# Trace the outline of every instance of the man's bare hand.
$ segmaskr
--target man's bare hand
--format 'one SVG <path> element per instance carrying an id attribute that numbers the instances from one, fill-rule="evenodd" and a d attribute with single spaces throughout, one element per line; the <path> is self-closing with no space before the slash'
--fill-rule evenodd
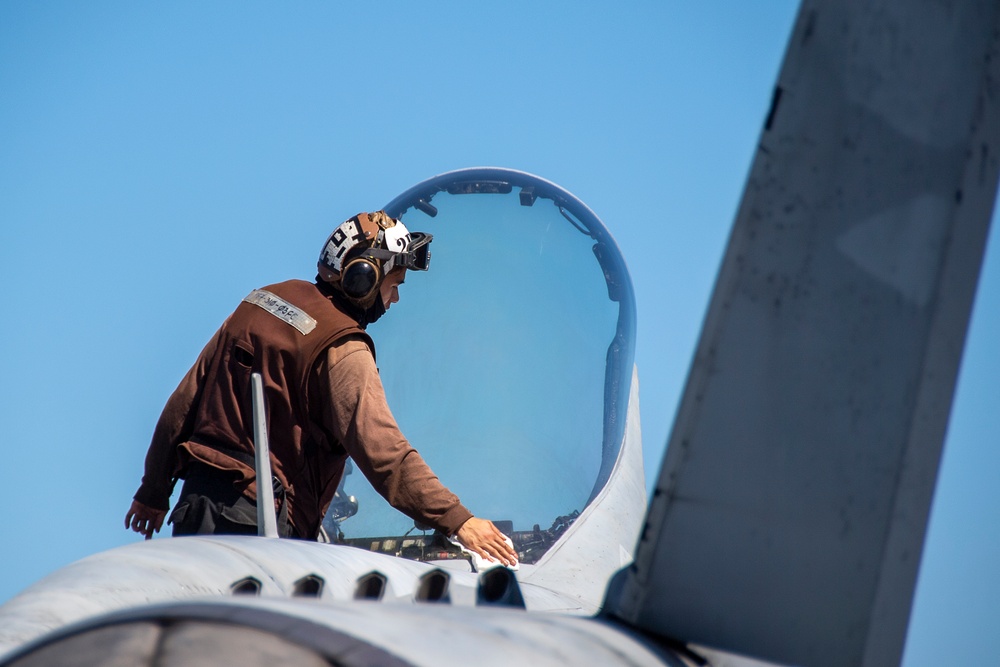
<path id="1" fill-rule="evenodd" d="M 468 550 L 477 553 L 484 558 L 496 560 L 508 566 L 513 566 L 517 564 L 517 553 L 511 546 L 507 544 L 505 536 L 495 526 L 491 521 L 472 517 L 465 522 L 453 536 Z"/>
<path id="2" fill-rule="evenodd" d="M 151 539 L 153 532 L 158 532 L 162 526 L 166 514 L 166 510 L 157 510 L 135 500 L 134 499 L 125 518 L 125 525 L 126 529 L 130 528 L 134 531 L 144 535 L 147 540 Z"/>

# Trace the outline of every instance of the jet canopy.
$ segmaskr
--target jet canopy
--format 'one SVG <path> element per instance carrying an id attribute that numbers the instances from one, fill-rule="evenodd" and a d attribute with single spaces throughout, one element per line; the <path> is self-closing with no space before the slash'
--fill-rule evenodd
<path id="1" fill-rule="evenodd" d="M 631 282 L 619 250 L 603 224 L 582 202 L 554 184 L 523 172 L 481 168 L 450 172 L 419 184 L 387 204 L 386 211 L 412 229 L 434 234 L 432 269 L 409 276 L 389 314 L 370 327 L 388 400 L 401 429 L 441 479 L 475 515 L 492 520 L 512 536 L 524 562 L 535 562 L 605 485 L 622 444 L 633 359 L 635 306 Z M 324 524 L 333 540 L 408 557 L 431 559 L 443 556 L 441 545 L 385 502 L 359 473 L 348 474 Z"/>

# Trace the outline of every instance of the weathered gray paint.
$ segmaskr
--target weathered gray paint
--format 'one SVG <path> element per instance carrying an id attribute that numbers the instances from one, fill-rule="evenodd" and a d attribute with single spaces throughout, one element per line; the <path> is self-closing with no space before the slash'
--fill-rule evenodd
<path id="1" fill-rule="evenodd" d="M 899 663 L 939 459 L 996 188 L 1000 137 L 1000 4 L 992 0 L 892 2 L 807 0 L 800 11 L 703 330 L 635 562 L 610 610 L 645 630 L 780 662 L 810 667 L 883 666 Z"/>

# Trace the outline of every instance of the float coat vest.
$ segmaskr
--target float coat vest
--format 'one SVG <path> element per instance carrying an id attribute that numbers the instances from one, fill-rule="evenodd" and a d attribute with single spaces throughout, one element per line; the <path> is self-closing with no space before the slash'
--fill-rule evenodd
<path id="1" fill-rule="evenodd" d="M 236 483 L 249 498 L 256 499 L 251 388 L 251 373 L 260 373 L 263 380 L 272 471 L 284 488 L 290 522 L 300 537 L 315 538 L 324 513 L 333 498 L 346 461 L 346 452 L 322 426 L 320 401 L 330 399 L 310 389 L 315 364 L 320 355 L 337 342 L 350 336 L 361 337 L 375 353 L 372 341 L 355 319 L 343 312 L 311 282 L 292 280 L 253 291 L 222 326 L 218 345 L 207 367 L 190 438 L 180 447 L 200 461 L 225 470 L 234 470 L 242 474 Z"/>

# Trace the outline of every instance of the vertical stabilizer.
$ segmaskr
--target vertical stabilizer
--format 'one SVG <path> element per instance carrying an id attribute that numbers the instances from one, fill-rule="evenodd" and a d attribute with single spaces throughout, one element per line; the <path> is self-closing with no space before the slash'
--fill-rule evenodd
<path id="1" fill-rule="evenodd" d="M 797 20 L 713 296 L 633 566 L 607 601 L 609 612 L 646 631 L 783 663 L 812 667 L 879 666 L 899 664 L 937 470 L 996 189 L 1000 148 L 1000 4 L 992 0 L 890 2 L 806 0 Z"/>

